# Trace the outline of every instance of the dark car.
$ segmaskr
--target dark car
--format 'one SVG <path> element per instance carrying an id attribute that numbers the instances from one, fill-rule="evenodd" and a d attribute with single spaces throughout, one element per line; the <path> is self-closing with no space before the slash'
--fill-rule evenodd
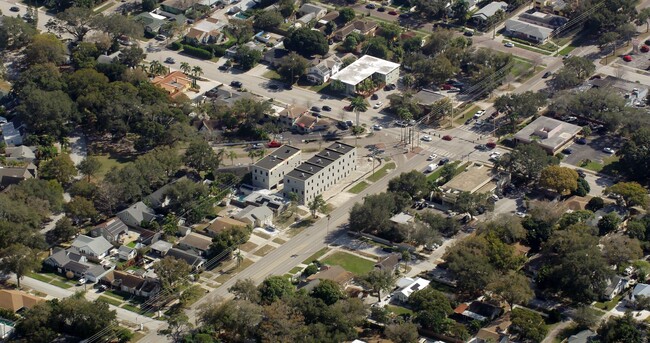
<path id="1" fill-rule="evenodd" d="M 385 7 L 381 7 L 376 10 L 379 12 L 385 12 L 386 10 L 386 8 Z"/>
<path id="2" fill-rule="evenodd" d="M 331 107 L 326 105 L 327 106 L 322 106 L 322 110 L 326 111 L 330 111 L 332 110 Z"/>
<path id="3" fill-rule="evenodd" d="M 321 109 L 320 108 L 316 106 L 312 106 L 311 109 L 311 111 L 316 112 L 321 112 Z"/>
<path id="4" fill-rule="evenodd" d="M 474 32 L 472 31 L 467 30 L 462 33 L 466 36 L 470 36 L 468 37 L 474 36 Z"/>
<path id="5" fill-rule="evenodd" d="M 394 11 L 389 11 L 388 14 L 391 15 L 398 15 L 398 12 Z"/>
<path id="6" fill-rule="evenodd" d="M 291 90 L 293 89 L 293 86 L 290 84 L 286 84 L 284 87 L 286 88 L 284 89 Z"/>
<path id="7" fill-rule="evenodd" d="M 480 151 L 484 151 L 488 150 L 487 146 L 483 144 L 479 144 L 481 145 L 476 145 L 475 148 L 476 149 Z"/>
<path id="8" fill-rule="evenodd" d="M 376 7 L 377 6 L 373 3 L 370 3 L 365 6 L 368 9 L 375 9 Z"/>
<path id="9" fill-rule="evenodd" d="M 227 71 L 229 68 L 228 66 L 224 64 L 224 65 L 219 66 L 218 69 L 219 70 L 223 71 Z"/>
<path id="10" fill-rule="evenodd" d="M 586 173 L 582 170 L 578 169 L 575 169 L 576 173 L 580 176 L 578 177 L 584 178 L 586 177 Z"/>
<path id="11" fill-rule="evenodd" d="M 404 18 L 405 19 L 410 17 L 410 14 L 408 13 L 402 13 L 398 16 L 401 18 Z"/>
<path id="12" fill-rule="evenodd" d="M 354 126 L 353 122 L 351 120 L 347 120 L 345 123 L 350 127 Z"/>
<path id="13" fill-rule="evenodd" d="M 573 150 L 569 148 L 566 148 L 561 151 L 561 152 L 566 155 L 568 155 L 572 154 Z"/>
<path id="14" fill-rule="evenodd" d="M 242 82 L 238 81 L 233 81 L 229 84 L 234 87 L 241 88 L 243 86 Z"/>
<path id="15" fill-rule="evenodd" d="M 452 136 L 448 135 L 446 135 L 442 137 L 442 140 L 449 141 L 451 141 L 453 139 Z"/>
<path id="16" fill-rule="evenodd" d="M 379 98 L 380 97 L 376 94 L 372 94 L 371 99 L 372 100 L 378 100 Z"/>
<path id="17" fill-rule="evenodd" d="M 551 76 L 552 74 L 551 72 L 547 72 L 543 74 L 542 78 L 546 79 L 547 78 Z"/>
<path id="18" fill-rule="evenodd" d="M 17 6 L 13 6 L 8 9 L 12 12 L 19 12 L 19 8 Z"/>
<path id="19" fill-rule="evenodd" d="M 447 164 L 449 161 L 449 159 L 448 158 L 444 158 L 440 160 L 438 164 L 441 165 Z"/>
<path id="20" fill-rule="evenodd" d="M 467 125 L 471 123 L 473 119 L 472 117 L 471 117 L 467 119 L 464 124 Z"/>
<path id="21" fill-rule="evenodd" d="M 269 88 L 273 90 L 275 90 L 279 89 L 279 86 L 276 84 L 273 84 L 269 85 Z"/>
<path id="22" fill-rule="evenodd" d="M 343 130 L 348 130 L 349 128 L 348 124 L 347 123 L 343 121 L 339 121 L 337 124 L 337 128 L 338 127 Z"/>
<path id="23" fill-rule="evenodd" d="M 494 149 L 496 147 L 496 143 L 494 142 L 489 142 L 485 144 L 488 149 Z"/>
<path id="24" fill-rule="evenodd" d="M 587 144 L 587 139 L 585 137 L 581 137 L 577 139 L 576 138 L 576 143 L 582 145 Z"/>

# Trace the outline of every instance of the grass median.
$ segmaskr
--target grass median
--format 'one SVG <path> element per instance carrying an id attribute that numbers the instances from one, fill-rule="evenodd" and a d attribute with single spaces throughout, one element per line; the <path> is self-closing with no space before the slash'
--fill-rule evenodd
<path id="1" fill-rule="evenodd" d="M 395 169 L 395 164 L 394 162 L 390 162 L 386 164 L 382 167 L 382 168 L 378 170 L 370 176 L 367 179 L 372 182 L 376 182 L 378 181 L 388 174 L 389 170 Z"/>

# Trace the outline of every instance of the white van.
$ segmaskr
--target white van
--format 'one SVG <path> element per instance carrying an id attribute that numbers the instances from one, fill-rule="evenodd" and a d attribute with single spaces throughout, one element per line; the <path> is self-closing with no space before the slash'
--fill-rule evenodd
<path id="1" fill-rule="evenodd" d="M 432 172 L 439 167 L 438 166 L 437 164 L 429 164 L 426 169 L 425 172 L 428 173 Z"/>

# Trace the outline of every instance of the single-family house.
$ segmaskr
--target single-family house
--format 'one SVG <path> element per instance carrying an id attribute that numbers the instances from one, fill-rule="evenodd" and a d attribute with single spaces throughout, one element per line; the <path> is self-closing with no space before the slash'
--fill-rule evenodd
<path id="1" fill-rule="evenodd" d="M 338 73 L 343 64 L 342 60 L 335 55 L 331 55 L 331 56 L 325 59 L 321 60 L 316 60 L 314 65 L 308 70 L 307 77 L 308 80 L 317 84 L 322 84 L 328 82 L 331 76 Z"/>
<path id="2" fill-rule="evenodd" d="M 423 89 L 414 95 L 414 98 L 418 101 L 418 105 L 423 108 L 427 112 L 428 112 L 441 101 L 448 99 L 448 96 L 439 92 L 428 89 Z"/>
<path id="3" fill-rule="evenodd" d="M 291 130 L 303 134 L 314 132 L 318 121 L 318 118 L 311 115 L 302 115 L 294 121 L 294 123 Z"/>
<path id="4" fill-rule="evenodd" d="M 336 30 L 333 34 L 333 38 L 338 41 L 343 41 L 347 36 L 353 32 L 356 32 L 363 36 L 369 37 L 373 36 L 378 26 L 378 24 L 374 21 L 366 19 L 356 19 L 351 22 L 340 29 Z"/>
<path id="5" fill-rule="evenodd" d="M 8 122 L 4 123 L 0 126 L 0 131 L 2 132 L 2 136 L 5 146 L 9 147 L 14 146 L 18 146 L 23 144 L 23 134 L 21 130 L 23 126 L 22 125 L 18 125 L 13 121 Z"/>
<path id="6" fill-rule="evenodd" d="M 153 78 L 152 83 L 165 90 L 171 97 L 175 97 L 190 89 L 193 84 L 193 79 L 192 79 L 181 71 L 174 71 L 164 76 L 160 75 Z"/>
<path id="7" fill-rule="evenodd" d="M 17 290 L 4 289 L 0 291 L 0 308 L 14 312 L 20 311 L 24 309 L 29 309 L 41 302 L 46 300 L 45 299 Z"/>
<path id="8" fill-rule="evenodd" d="M 297 119 L 302 116 L 309 113 L 308 108 L 300 106 L 292 105 L 288 105 L 285 110 L 281 111 L 278 115 L 278 119 L 280 124 L 286 127 L 292 127 Z"/>
<path id="9" fill-rule="evenodd" d="M 289 54 L 289 51 L 285 49 L 277 47 L 274 47 L 265 52 L 263 56 L 262 61 L 268 64 L 273 67 L 277 67 L 280 63 L 281 59 Z"/>
<path id="10" fill-rule="evenodd" d="M 198 270 L 203 268 L 205 264 L 206 260 L 199 256 L 190 252 L 175 248 L 168 249 L 167 255 L 186 262 L 191 266 L 194 271 Z"/>
<path id="11" fill-rule="evenodd" d="M 506 343 L 510 342 L 508 330 L 512 323 L 510 319 L 510 315 L 509 313 L 492 322 L 478 331 L 474 339 L 470 340 L 469 343 Z"/>
<path id="12" fill-rule="evenodd" d="M 91 232 L 91 237 L 97 237 L 102 236 L 110 242 L 114 244 L 119 244 L 122 240 L 124 235 L 128 234 L 128 228 L 124 222 L 117 217 L 113 217 L 107 221 L 96 226 Z"/>
<path id="13" fill-rule="evenodd" d="M 607 286 L 602 296 L 605 300 L 609 301 L 615 298 L 619 294 L 629 287 L 629 279 L 627 278 L 616 275 L 607 280 Z"/>
<path id="14" fill-rule="evenodd" d="M 60 273 L 63 273 L 63 268 L 68 262 L 72 261 L 81 263 L 85 263 L 87 260 L 85 256 L 76 253 L 69 250 L 61 249 L 52 253 L 49 257 L 44 260 L 44 264 L 51 267 L 55 269 Z"/>
<path id="15" fill-rule="evenodd" d="M 530 41 L 539 44 L 543 44 L 550 36 L 554 29 L 552 29 L 531 23 L 515 19 L 508 19 L 505 23 L 505 34 L 509 36 Z"/>
<path id="16" fill-rule="evenodd" d="M 225 26 L 219 20 L 211 17 L 209 17 L 197 23 L 192 27 L 184 37 L 184 40 L 189 43 L 200 44 L 209 44 L 221 42 L 223 35 L 220 30 Z"/>
<path id="17" fill-rule="evenodd" d="M 503 311 L 500 307 L 489 304 L 484 302 L 478 301 L 474 301 L 468 305 L 469 304 L 460 304 L 454 311 L 453 318 L 458 321 L 467 323 L 471 322 L 475 320 L 482 321 L 491 321 L 499 317 Z"/>
<path id="18" fill-rule="evenodd" d="M 415 219 L 412 215 L 402 212 L 399 213 L 390 218 L 391 223 L 395 224 L 396 225 L 407 225 L 412 222 Z"/>
<path id="19" fill-rule="evenodd" d="M 92 237 L 84 235 L 78 235 L 72 243 L 70 249 L 74 252 L 78 254 L 99 259 L 101 259 L 107 256 L 113 248 L 113 246 L 107 239 L 102 236 L 96 237 Z"/>
<path id="20" fill-rule="evenodd" d="M 535 12 L 526 11 L 520 14 L 518 19 L 522 21 L 532 23 L 541 26 L 553 29 L 560 27 L 564 25 L 568 22 L 568 19 L 562 16 L 535 11 Z"/>
<path id="21" fill-rule="evenodd" d="M 377 263 L 375 265 L 375 269 L 377 269 L 383 271 L 388 271 L 394 274 L 397 269 L 398 269 L 401 258 L 402 257 L 398 254 L 391 254 L 383 258 Z"/>
<path id="22" fill-rule="evenodd" d="M 75 278 L 85 278 L 89 282 L 93 283 L 96 282 L 109 272 L 112 270 L 110 269 L 106 269 L 102 266 L 97 264 L 89 263 L 81 263 L 73 261 L 69 261 L 63 268 L 63 273 L 71 272 Z"/>
<path id="23" fill-rule="evenodd" d="M 120 271 L 113 271 L 103 276 L 100 282 L 113 288 L 133 295 L 147 298 L 154 295 L 160 291 L 160 283 L 156 280 L 146 278 Z"/>
<path id="24" fill-rule="evenodd" d="M 626 300 L 628 307 L 634 307 L 636 304 L 637 300 L 640 296 L 645 298 L 650 297 L 650 285 L 643 283 L 637 283 L 631 293 L 628 296 Z"/>
<path id="25" fill-rule="evenodd" d="M 138 15 L 133 19 L 137 22 L 141 23 L 144 27 L 145 32 L 149 34 L 154 35 L 159 34 L 160 30 L 165 23 L 166 18 L 158 14 L 151 12 L 144 12 Z"/>
<path id="26" fill-rule="evenodd" d="M 330 22 L 335 20 L 339 17 L 340 13 L 339 12 L 334 10 L 329 12 L 321 18 L 318 20 L 318 24 L 324 26 L 328 24 Z"/>
<path id="27" fill-rule="evenodd" d="M 421 290 L 425 288 L 429 285 L 430 281 L 422 278 L 418 278 L 414 279 L 406 277 L 401 279 L 397 283 L 397 287 L 400 289 L 394 293 L 395 299 L 402 302 L 407 302 L 411 294 L 416 291 Z"/>
<path id="28" fill-rule="evenodd" d="M 227 217 L 218 217 L 211 222 L 205 229 L 205 233 L 209 236 L 213 237 L 221 232 L 226 229 L 234 227 L 246 227 L 247 225 L 245 222 L 235 219 Z"/>
<path id="29" fill-rule="evenodd" d="M 485 28 L 489 25 L 497 13 L 501 12 L 501 13 L 505 12 L 508 7 L 508 3 L 501 1 L 493 1 L 488 4 L 476 12 L 472 15 L 471 20 L 479 27 Z"/>
<path id="30" fill-rule="evenodd" d="M 36 178 L 37 176 L 37 167 L 33 163 L 29 163 L 25 166 L 21 167 L 6 167 L 0 166 L 0 191 L 11 185 L 17 184 L 27 179 Z"/>
<path id="31" fill-rule="evenodd" d="M 157 218 L 156 212 L 141 201 L 132 205 L 128 208 L 118 213 L 117 212 L 117 217 L 125 224 L 129 227 L 134 228 L 138 228 L 144 222 L 149 223 Z"/>
<path id="32" fill-rule="evenodd" d="M 190 250 L 194 252 L 198 255 L 205 256 L 208 252 L 212 243 L 212 238 L 208 237 L 195 232 L 190 233 L 179 241 L 179 248 L 186 250 Z"/>
<path id="33" fill-rule="evenodd" d="M 303 16 L 313 12 L 314 15 L 316 20 L 318 20 L 324 17 L 327 13 L 327 9 L 323 7 L 310 3 L 305 3 L 299 8 L 298 13 L 299 16 Z"/>
<path id="34" fill-rule="evenodd" d="M 16 161 L 32 163 L 36 158 L 33 148 L 23 145 L 19 145 L 21 146 L 7 147 L 5 149 L 5 158 L 9 161 Z"/>
<path id="35" fill-rule="evenodd" d="M 271 225 L 273 218 L 273 211 L 269 208 L 265 206 L 256 206 L 250 205 L 233 215 L 233 218 L 245 223 L 251 226 L 256 227 L 262 227 L 266 225 Z"/>
<path id="36" fill-rule="evenodd" d="M 164 257 L 173 246 L 173 244 L 163 240 L 159 240 L 149 246 L 151 252 L 156 254 L 162 257 Z"/>
<path id="37" fill-rule="evenodd" d="M 354 278 L 354 274 L 337 265 L 324 267 L 324 269 L 315 274 L 308 276 L 306 281 L 310 282 L 314 280 L 329 280 L 334 282 L 338 284 L 344 289 Z"/>
<path id="38" fill-rule="evenodd" d="M 252 49 L 250 50 L 255 50 L 261 52 L 263 55 L 264 51 L 264 46 L 260 44 L 256 44 L 255 42 L 251 41 L 250 41 L 242 45 Z M 233 45 L 233 46 L 227 49 L 224 55 L 228 58 L 234 59 L 240 46 L 238 45 Z"/>
<path id="39" fill-rule="evenodd" d="M 161 9 L 166 12 L 174 14 L 184 14 L 198 2 L 195 0 L 166 0 L 160 4 Z"/>
<path id="40" fill-rule="evenodd" d="M 137 254 L 137 250 L 134 248 L 129 247 L 124 245 L 123 245 L 118 248 L 118 256 L 120 260 L 128 261 L 133 259 L 135 258 Z"/>

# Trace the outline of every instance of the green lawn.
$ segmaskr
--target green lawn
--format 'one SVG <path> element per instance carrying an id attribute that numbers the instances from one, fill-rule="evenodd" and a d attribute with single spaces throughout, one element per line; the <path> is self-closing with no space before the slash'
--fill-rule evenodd
<path id="1" fill-rule="evenodd" d="M 552 55 L 553 52 L 539 48 L 536 48 L 528 45 L 513 41 L 509 41 L 512 43 L 517 47 L 538 53 L 540 53 L 546 55 Z"/>
<path id="2" fill-rule="evenodd" d="M 265 78 L 273 80 L 280 80 L 282 79 L 280 75 L 274 70 L 269 70 L 265 72 L 261 75 Z"/>
<path id="3" fill-rule="evenodd" d="M 466 120 L 473 116 L 480 108 L 478 106 L 474 105 L 468 109 L 463 112 L 461 116 L 456 118 L 454 121 L 455 123 L 460 125 L 464 124 Z"/>
<path id="4" fill-rule="evenodd" d="M 43 282 L 50 283 L 53 279 L 44 275 L 33 272 L 29 272 L 31 273 L 27 273 L 26 276 Z"/>
<path id="5" fill-rule="evenodd" d="M 357 275 L 361 275 L 365 274 L 369 272 L 374 269 L 375 262 L 366 259 L 344 252 L 336 252 L 323 260 L 322 262 L 326 264 L 333 265 L 338 265 L 351 272 Z"/>
<path id="6" fill-rule="evenodd" d="M 385 308 L 389 311 L 394 313 L 396 315 L 408 314 L 411 315 L 413 314 L 413 311 L 404 307 L 400 306 L 397 306 L 387 305 Z"/>
<path id="7" fill-rule="evenodd" d="M 74 287 L 68 283 L 57 280 L 52 280 L 51 284 L 58 287 L 65 289 L 70 289 L 68 288 Z"/>
<path id="8" fill-rule="evenodd" d="M 98 301 L 107 303 L 118 307 L 122 305 L 122 302 L 119 301 L 110 297 L 104 296 L 102 295 L 97 299 Z"/>
<path id="9" fill-rule="evenodd" d="M 101 13 L 111 7 L 114 3 L 111 1 L 109 1 L 103 6 L 93 11 L 95 13 Z"/>
<path id="10" fill-rule="evenodd" d="M 121 301 L 126 301 L 126 297 L 120 294 L 113 291 L 108 290 L 104 292 L 104 294 L 112 297 L 116 298 Z"/>
<path id="11" fill-rule="evenodd" d="M 602 163 L 600 163 L 596 161 L 590 161 L 587 163 L 581 163 L 580 166 L 586 169 L 593 170 L 591 171 L 599 172 L 603 171 L 609 166 L 619 161 L 619 157 L 615 155 L 611 156 L 610 156 L 603 159 Z"/>
<path id="12" fill-rule="evenodd" d="M 385 164 L 382 168 L 378 170 L 373 174 L 367 178 L 368 180 L 372 182 L 376 182 L 383 178 L 383 177 L 387 175 L 389 169 L 394 169 L 396 164 L 392 162 L 388 162 L 390 163 Z"/>
<path id="13" fill-rule="evenodd" d="M 358 194 L 368 187 L 369 185 L 367 182 L 363 181 L 362 181 L 357 184 L 349 189 L 348 192 L 355 194 Z"/>
<path id="14" fill-rule="evenodd" d="M 304 264 L 309 264 L 315 260 L 318 260 L 330 250 L 328 247 L 324 247 L 326 248 L 323 248 L 302 262 Z"/>
<path id="15" fill-rule="evenodd" d="M 565 47 L 559 51 L 558 55 L 567 55 L 574 50 L 574 49 L 578 47 L 571 44 Z"/>
<path id="16" fill-rule="evenodd" d="M 101 163 L 101 167 L 98 172 L 96 176 L 99 180 L 103 179 L 104 175 L 114 167 L 118 168 L 118 169 L 131 162 L 135 158 L 128 158 L 121 156 L 117 156 L 105 154 L 106 155 L 99 155 L 93 156 Z"/>
<path id="17" fill-rule="evenodd" d="M 613 300 L 606 302 L 596 302 L 594 305 L 595 308 L 603 310 L 608 311 L 614 308 L 622 298 L 624 296 L 620 295 L 617 295 Z"/>
<path id="18" fill-rule="evenodd" d="M 302 271 L 303 269 L 304 268 L 298 266 L 293 268 L 289 271 L 289 274 L 293 275 L 297 273 Z"/>
<path id="19" fill-rule="evenodd" d="M 434 181 L 438 179 L 441 175 L 443 167 L 438 167 L 438 168 L 427 176 L 427 179 Z M 462 162 L 460 161 L 453 161 L 448 163 L 453 166 L 456 167 Z"/>
<path id="20" fill-rule="evenodd" d="M 532 64 L 530 61 L 520 58 L 514 58 L 514 65 L 512 69 L 511 70 L 511 74 L 516 78 L 518 78 L 528 71 L 532 68 Z"/>

